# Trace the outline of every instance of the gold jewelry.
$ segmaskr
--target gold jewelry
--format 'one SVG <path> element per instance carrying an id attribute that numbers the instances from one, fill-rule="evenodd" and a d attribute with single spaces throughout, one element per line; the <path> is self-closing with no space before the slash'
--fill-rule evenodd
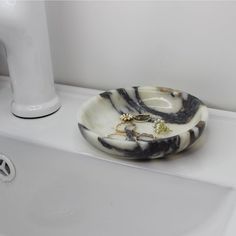
<path id="1" fill-rule="evenodd" d="M 125 113 L 120 116 L 120 120 L 124 122 L 131 121 L 135 118 L 134 117 L 133 115 L 128 113 Z"/>
<path id="2" fill-rule="evenodd" d="M 152 134 L 144 133 L 140 133 L 142 134 L 137 133 L 137 140 L 146 141 L 150 141 L 154 139 L 154 136 Z"/>
<path id="3" fill-rule="evenodd" d="M 172 131 L 166 124 L 164 120 L 160 119 L 157 119 L 154 123 L 154 132 L 157 134 L 164 134 L 168 133 Z"/>
<path id="4" fill-rule="evenodd" d="M 126 136 L 125 133 L 113 133 L 108 135 L 107 134 L 107 138 L 113 138 L 113 136 L 121 136 L 125 137 Z"/>
<path id="5" fill-rule="evenodd" d="M 117 133 L 126 133 L 125 129 L 129 129 L 128 128 L 131 130 L 135 130 L 136 129 L 136 125 L 132 123 L 127 123 L 129 124 L 125 123 L 121 122 L 122 123 L 117 124 L 115 129 Z M 124 126 L 123 128 L 121 127 Z"/>
<path id="6" fill-rule="evenodd" d="M 138 140 L 143 141 L 151 141 L 157 139 L 158 139 L 158 135 L 165 134 L 166 134 L 172 131 L 168 126 L 167 126 L 165 121 L 159 118 L 154 117 L 149 114 L 143 113 L 145 114 L 140 114 L 134 115 L 129 113 L 125 113 L 120 116 L 120 118 L 121 122 L 115 126 L 115 133 L 111 134 L 106 137 L 111 138 L 115 136 L 123 136 L 132 141 Z M 144 133 L 140 133 L 136 132 L 136 127 L 137 129 L 135 122 L 154 122 L 153 129 L 154 127 L 154 135 L 152 134 Z"/>
<path id="7" fill-rule="evenodd" d="M 121 121 L 125 122 L 134 120 L 138 122 L 142 122 L 149 121 L 151 117 L 149 114 L 140 114 L 134 115 L 129 113 L 125 113 L 121 115 L 120 118 Z"/>
<path id="8" fill-rule="evenodd" d="M 146 122 L 150 120 L 150 118 L 151 118 L 149 114 L 139 114 L 134 116 L 134 120 L 138 122 L 145 122 L 146 120 Z"/>

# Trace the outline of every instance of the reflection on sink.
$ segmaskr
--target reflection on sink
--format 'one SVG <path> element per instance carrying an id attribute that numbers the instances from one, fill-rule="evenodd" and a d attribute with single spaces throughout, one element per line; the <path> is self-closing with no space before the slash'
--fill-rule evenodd
<path id="1" fill-rule="evenodd" d="M 230 216 L 231 210 L 236 197 L 232 189 L 215 185 L 133 168 L 96 159 L 86 156 L 34 145 L 6 138 L 0 137 L 0 150 L 10 156 L 16 168 L 17 175 L 13 182 L 8 184 L 0 183 L 0 235 L 11 236 L 63 236 L 81 235 L 86 236 L 119 236 L 123 235 L 148 236 L 215 236 L 222 235 L 226 223 Z"/>

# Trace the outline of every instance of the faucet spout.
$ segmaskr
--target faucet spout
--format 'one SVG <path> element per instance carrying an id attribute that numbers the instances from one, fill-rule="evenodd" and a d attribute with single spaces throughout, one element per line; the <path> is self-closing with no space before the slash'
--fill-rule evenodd
<path id="1" fill-rule="evenodd" d="M 60 108 L 60 102 L 55 92 L 51 59 L 47 25 L 46 18 L 45 6 L 43 1 L 34 1 L 0 0 L 0 39 L 3 43 L 6 49 L 7 59 L 11 81 L 13 94 L 13 99 L 11 107 L 11 110 L 14 115 L 24 118 L 35 118 L 45 116 L 53 113 Z"/>

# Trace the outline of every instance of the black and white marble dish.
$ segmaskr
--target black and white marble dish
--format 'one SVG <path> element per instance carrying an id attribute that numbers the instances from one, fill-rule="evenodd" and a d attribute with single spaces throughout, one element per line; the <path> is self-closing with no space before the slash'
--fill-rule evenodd
<path id="1" fill-rule="evenodd" d="M 129 159 L 146 160 L 164 157 L 164 156 L 182 151 L 192 145 L 201 135 L 206 125 L 208 114 L 207 108 L 201 100 L 185 92 L 168 88 L 156 87 L 133 87 L 131 88 L 121 88 L 114 90 L 104 92 L 88 100 L 82 107 L 79 113 L 78 120 L 78 125 L 81 132 L 85 139 L 94 146 L 103 151 L 112 154 L 123 156 Z M 150 140 L 137 140 L 118 135 L 110 137 L 109 135 L 115 132 L 115 127 L 120 121 L 120 115 L 125 113 L 138 114 L 150 114 L 151 116 L 163 119 L 172 131 L 166 134 L 161 134 L 158 138 Z M 153 123 L 149 122 L 137 123 L 137 130 L 141 133 L 153 133 Z"/>

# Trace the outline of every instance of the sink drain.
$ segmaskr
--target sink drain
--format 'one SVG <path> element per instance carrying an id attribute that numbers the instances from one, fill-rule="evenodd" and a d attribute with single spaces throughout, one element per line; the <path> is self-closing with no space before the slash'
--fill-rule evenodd
<path id="1" fill-rule="evenodd" d="M 15 176 L 15 169 L 13 164 L 10 159 L 5 156 L 6 155 L 0 154 L 0 181 L 7 182 L 9 182 L 13 180 Z"/>

